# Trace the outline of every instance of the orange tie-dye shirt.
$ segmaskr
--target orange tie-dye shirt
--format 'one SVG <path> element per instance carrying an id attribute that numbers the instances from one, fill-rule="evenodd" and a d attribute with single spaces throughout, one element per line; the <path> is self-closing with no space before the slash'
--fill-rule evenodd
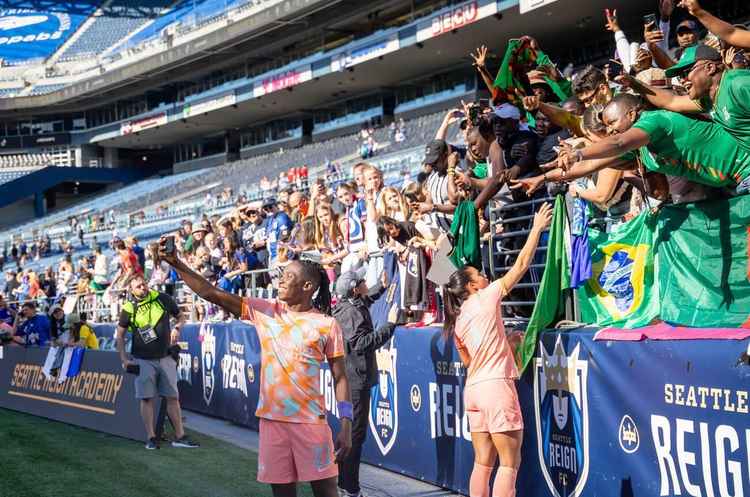
<path id="1" fill-rule="evenodd" d="M 242 319 L 251 321 L 255 325 L 261 346 L 260 395 L 256 412 L 256 417 L 285 422 L 321 424 L 326 423 L 325 405 L 320 380 L 321 363 L 326 360 L 344 356 L 343 334 L 335 319 L 314 310 L 306 312 L 292 312 L 282 302 L 245 297 L 242 304 Z"/>

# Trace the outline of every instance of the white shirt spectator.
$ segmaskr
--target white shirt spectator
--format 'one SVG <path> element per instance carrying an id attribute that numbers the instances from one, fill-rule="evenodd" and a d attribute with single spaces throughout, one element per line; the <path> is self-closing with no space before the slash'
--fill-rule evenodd
<path id="1" fill-rule="evenodd" d="M 425 182 L 425 186 L 431 198 L 433 205 L 450 204 L 448 193 L 448 175 L 441 176 L 437 171 L 433 171 Z M 430 213 L 431 223 L 439 228 L 442 232 L 449 232 L 453 218 L 453 214 L 447 214 L 435 211 Z"/>

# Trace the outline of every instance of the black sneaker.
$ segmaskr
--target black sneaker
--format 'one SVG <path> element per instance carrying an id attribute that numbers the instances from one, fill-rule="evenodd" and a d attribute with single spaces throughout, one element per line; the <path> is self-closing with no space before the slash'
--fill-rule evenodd
<path id="1" fill-rule="evenodd" d="M 150 438 L 144 447 L 148 450 L 155 450 L 160 448 L 159 445 L 158 440 L 155 438 Z"/>
<path id="2" fill-rule="evenodd" d="M 182 438 L 176 439 L 172 442 L 172 446 L 178 448 L 197 448 L 201 446 L 196 442 L 191 441 L 187 436 L 183 436 Z"/>

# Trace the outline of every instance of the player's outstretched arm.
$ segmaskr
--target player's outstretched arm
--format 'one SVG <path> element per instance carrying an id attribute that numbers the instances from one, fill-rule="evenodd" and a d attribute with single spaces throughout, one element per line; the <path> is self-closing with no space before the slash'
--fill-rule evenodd
<path id="1" fill-rule="evenodd" d="M 174 252 L 168 254 L 162 239 L 159 246 L 159 257 L 173 267 L 185 284 L 199 296 L 204 299 L 221 307 L 236 316 L 241 316 L 242 308 L 242 301 L 241 297 L 224 291 L 214 286 L 204 278 L 189 267 L 181 260 L 177 256 Z"/>

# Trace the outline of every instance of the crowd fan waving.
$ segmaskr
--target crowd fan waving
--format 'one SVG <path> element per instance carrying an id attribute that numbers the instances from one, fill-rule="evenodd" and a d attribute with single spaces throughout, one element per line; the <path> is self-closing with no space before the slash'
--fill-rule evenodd
<path id="1" fill-rule="evenodd" d="M 184 318 L 169 295 L 183 283 L 199 297 L 190 307 L 197 320 L 241 318 L 253 322 L 260 337 L 263 364 L 275 374 L 261 377 L 259 480 L 271 484 L 276 496 L 294 495 L 297 481 L 311 481 L 316 496 L 361 495 L 358 474 L 371 386 L 377 381 L 373 352 L 391 338 L 396 323 L 421 326 L 444 322 L 445 336 L 454 342 L 468 373 L 465 395 L 476 458 L 469 485 L 471 497 L 514 497 L 523 427 L 514 381 L 518 376 L 511 343 L 506 337 L 500 306 L 529 268 L 552 217 L 550 205 L 542 204 L 526 225 L 528 239 L 507 249 L 518 249 L 506 272 L 491 274 L 486 254 L 492 227 L 489 207 L 497 203 L 499 194 L 520 202 L 564 191 L 585 201 L 611 228 L 660 205 L 742 195 L 750 190 L 750 32 L 705 12 L 697 0 L 661 0 L 658 14 L 644 16 L 643 40 L 628 40 L 619 24 L 616 11 L 607 9 L 602 22 L 615 38 L 616 52 L 602 67 L 588 66 L 564 75 L 531 36 L 510 41 L 504 55 L 480 45 L 470 57 L 490 96 L 449 110 L 425 150 L 422 169 L 415 178 L 407 174 L 402 184 L 386 184 L 382 170 L 366 161 L 353 165 L 350 176 L 339 164 L 326 163 L 326 178 L 308 178 L 307 166 L 261 183 L 264 199 L 239 203 L 228 214 L 183 221 L 181 229 L 142 249 L 134 237 L 112 240 L 116 270 L 98 246 L 91 256 L 76 261 L 70 256 L 41 274 L 22 268 L 28 254 L 49 250 L 52 241 L 43 238 L 33 249 L 15 246 L 4 258 L 21 269 L 6 272 L 5 300 L 0 299 L 0 330 L 8 343 L 39 347 L 59 338 L 62 328 L 79 325 L 69 341 L 93 346 L 96 338 L 80 331 L 81 316 L 67 320 L 60 307 L 52 306 L 49 318 L 34 303 L 58 304 L 60 296 L 72 291 L 101 298 L 127 288 L 137 301 L 159 301 L 166 320 L 152 327 L 133 326 L 135 312 L 120 314 L 118 338 L 130 331 L 140 335 L 133 357 L 120 350 L 125 368 L 139 363 L 141 376 L 165 377 L 162 394 L 176 401 L 171 362 L 165 362 Z M 318 415 L 324 411 L 317 370 L 327 360 L 333 373 L 342 428 L 334 443 L 327 425 Z M 369 312 L 370 305 L 391 288 L 389 321 L 376 328 Z M 155 393 L 143 378 L 138 393 L 147 425 Z M 370 125 L 361 131 L 361 159 L 369 159 L 377 147 Z M 312 445 L 326 447 L 326 468 L 313 468 Z M 314 337 L 318 348 L 300 358 L 301 337 Z M 407 129 L 402 119 L 389 127 L 394 140 L 403 140 Z M 443 278 L 426 276 L 447 258 L 451 265 Z M 192 447 L 180 425 L 178 445 Z M 448 143 L 449 130 L 460 129 L 458 143 Z M 490 490 L 490 477 L 499 457 L 500 469 Z M 179 403 L 171 403 L 169 415 L 179 418 Z M 170 337 L 169 314 L 178 321 Z M 287 398 L 296 408 L 276 408 Z M 667 43 L 674 28 L 676 47 Z M 149 449 L 156 444 L 150 431 Z"/>

